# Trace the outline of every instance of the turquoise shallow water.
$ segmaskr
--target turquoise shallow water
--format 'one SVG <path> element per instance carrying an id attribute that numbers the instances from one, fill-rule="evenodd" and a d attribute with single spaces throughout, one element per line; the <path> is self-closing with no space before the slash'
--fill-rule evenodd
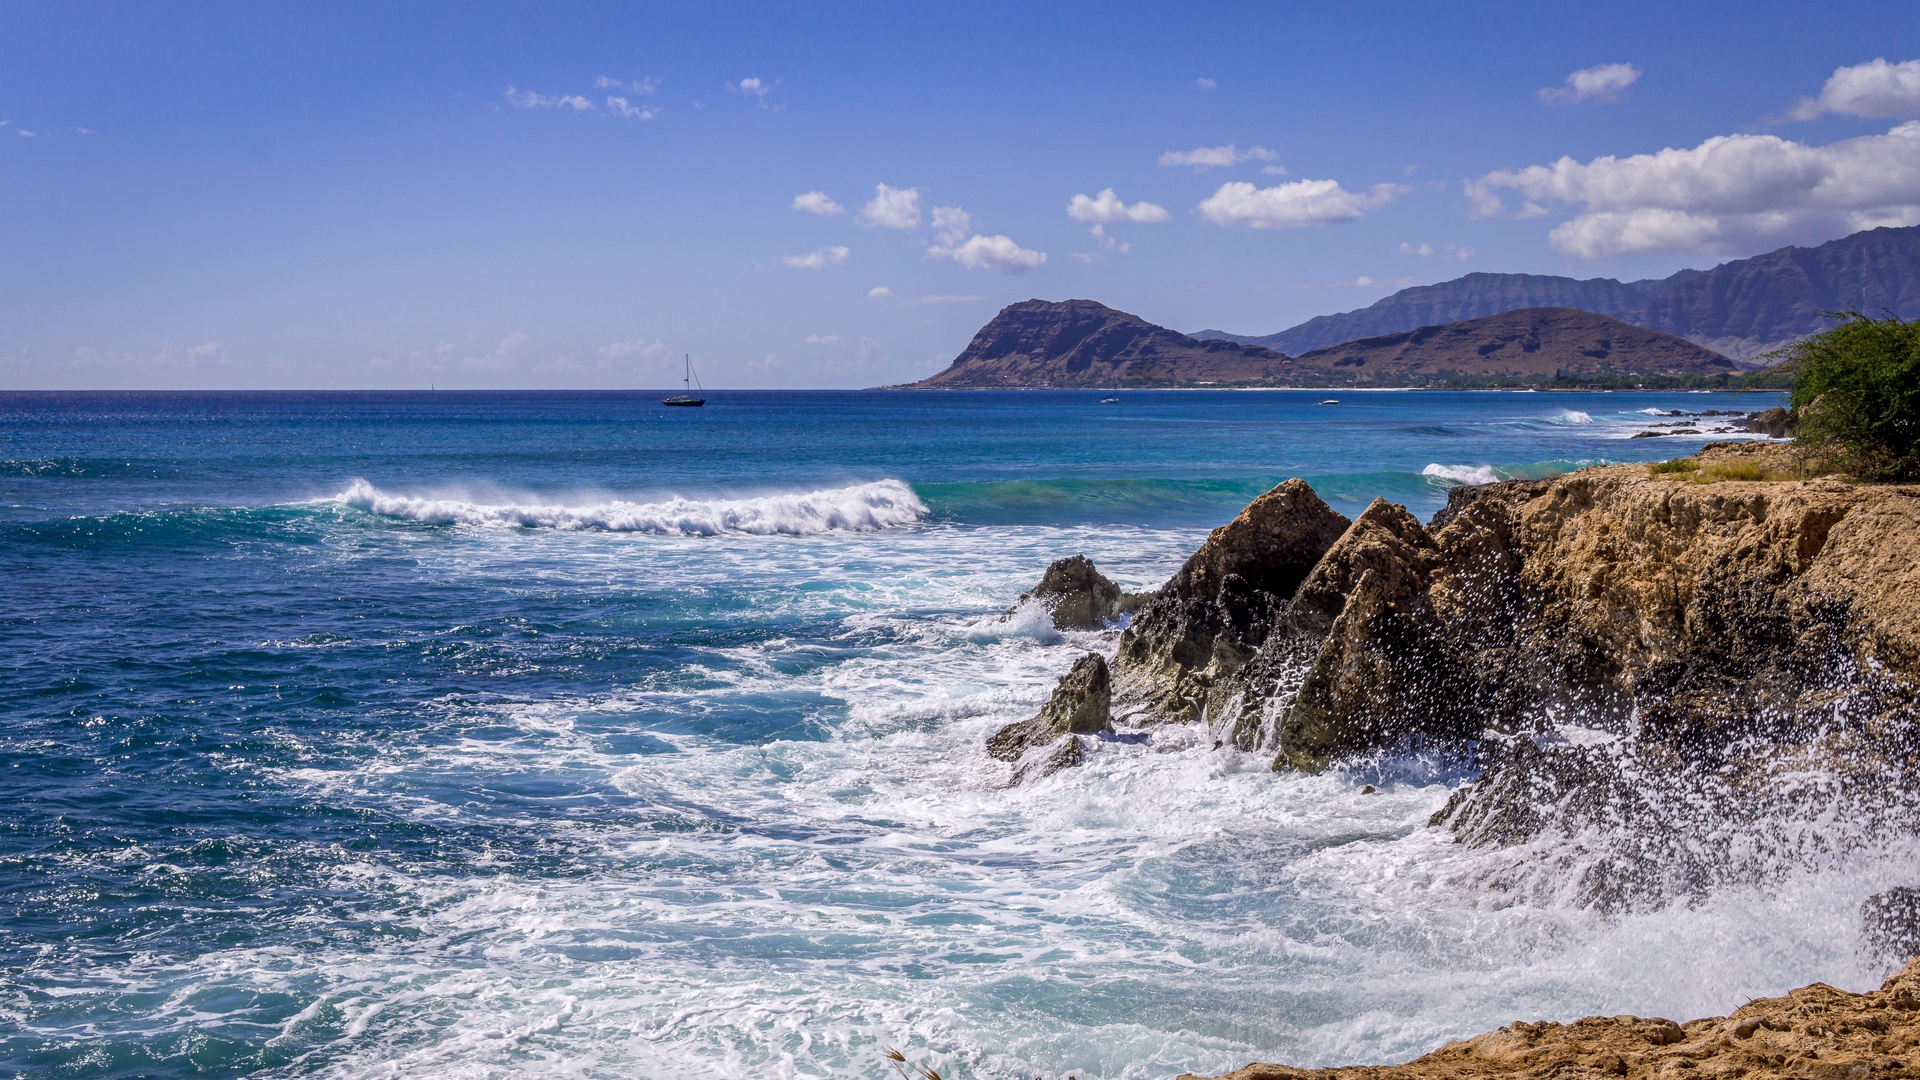
<path id="1" fill-rule="evenodd" d="M 662 410 L 650 394 L 0 395 L 1 767 L 11 805 L 0 830 L 0 1066 L 22 1076 L 882 1076 L 878 1046 L 900 1045 L 954 1077 L 1152 1077 L 1279 1057 L 1308 1064 L 1401 1058 L 1518 1015 L 1715 1012 L 1743 995 L 1873 977 L 1852 952 L 1851 911 L 1889 871 L 1877 863 L 1714 897 L 1685 911 L 1598 917 L 1510 860 L 1456 851 L 1421 826 L 1461 774 L 1443 763 L 1389 762 L 1367 776 L 1283 777 L 1175 731 L 1103 748 L 1084 768 L 1014 791 L 979 745 L 996 726 L 1031 713 L 1076 654 L 1112 641 L 996 617 L 1051 559 L 1083 551 L 1130 588 L 1152 587 L 1254 494 L 1298 474 L 1349 515 L 1380 495 L 1430 515 L 1453 483 L 1674 455 L 1703 438 L 1627 439 L 1668 409 L 1766 408 L 1775 398 L 1686 395 L 1368 393 L 1317 406 L 1314 393 L 1053 393 L 716 393 L 705 410 Z M 1703 934 L 1737 945 L 1715 964 L 1686 957 Z"/>

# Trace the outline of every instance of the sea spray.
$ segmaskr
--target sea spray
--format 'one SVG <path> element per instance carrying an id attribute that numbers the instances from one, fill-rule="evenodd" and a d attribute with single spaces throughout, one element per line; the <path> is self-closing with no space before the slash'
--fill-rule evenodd
<path id="1" fill-rule="evenodd" d="M 927 516 L 927 508 L 906 483 L 891 479 L 844 487 L 754 497 L 693 499 L 679 497 L 644 503 L 619 500 L 577 505 L 538 503 L 484 503 L 464 499 L 389 493 L 357 478 L 333 502 L 387 517 L 433 524 L 507 528 L 541 528 L 699 536 L 739 533 L 762 535 L 812 535 L 842 531 L 877 531 L 912 524 Z"/>

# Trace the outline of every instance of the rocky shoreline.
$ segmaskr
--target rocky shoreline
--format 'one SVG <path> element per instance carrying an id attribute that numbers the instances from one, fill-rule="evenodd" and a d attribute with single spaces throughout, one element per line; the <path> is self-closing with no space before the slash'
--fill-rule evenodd
<path id="1" fill-rule="evenodd" d="M 1430 824 L 1465 846 L 1515 850 L 1556 877 L 1559 898 L 1604 911 L 1679 903 L 1715 887 L 1828 864 L 1840 849 L 1920 835 L 1920 487 L 1805 477 L 1788 445 L 1722 442 L 1674 463 L 1592 467 L 1551 479 L 1459 487 L 1429 523 L 1380 499 L 1349 521 L 1298 479 L 1278 485 L 1217 530 L 1159 591 L 1127 598 L 1082 558 L 1034 597 L 1078 626 L 1122 620 L 1111 661 L 1095 653 L 1079 660 L 1040 716 L 1000 732 L 993 748 L 1019 782 L 1081 762 L 1084 738 L 1123 738 L 1169 725 L 1202 725 L 1215 747 L 1270 754 L 1275 771 L 1321 772 L 1406 756 L 1441 755 L 1471 763 L 1466 780 Z M 1920 951 L 1920 891 L 1899 888 L 1875 897 L 1861 916 L 1873 949 L 1895 962 Z M 1508 1075 L 1451 1060 L 1391 1070 L 1306 1073 L 1273 1067 L 1235 1077 Z M 1513 1063 L 1528 1059 L 1539 1039 L 1509 1031 L 1438 1053 L 1472 1057 L 1498 1041 Z M 1581 1021 L 1553 1039 L 1624 1040 L 1639 1021 Z M 1900 1000 L 1920 1002 L 1920 972 L 1909 969 Z M 1644 1068 L 1685 1068 L 1671 1053 Z M 1840 822 L 1842 834 L 1803 827 Z"/>
<path id="2" fill-rule="evenodd" d="M 1920 960 L 1915 960 L 1873 992 L 1854 994 L 1816 983 L 1780 997 L 1751 1001 L 1727 1015 L 1685 1022 L 1631 1016 L 1589 1017 L 1568 1024 L 1516 1022 L 1504 1028 L 1446 1046 L 1403 1065 L 1345 1067 L 1311 1070 L 1255 1063 L 1211 1080 L 1468 1080 L 1472 1078 L 1623 1077 L 1632 1080 L 1681 1077 L 1920 1078 Z M 1178 1080 L 1204 1080 L 1186 1073 Z"/>

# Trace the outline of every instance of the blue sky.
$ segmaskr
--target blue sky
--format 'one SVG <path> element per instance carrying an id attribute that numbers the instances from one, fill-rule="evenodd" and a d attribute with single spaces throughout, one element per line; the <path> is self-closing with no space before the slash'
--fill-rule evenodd
<path id="1" fill-rule="evenodd" d="M 1474 269 L 1638 278 L 1845 234 L 1862 225 L 1920 222 L 1920 124 L 1920 5 L 1904 4 L 1556 4 L 796 5 L 17 4 L 0 6 L 0 387 L 625 387 L 676 383 L 683 352 L 714 387 L 870 386 L 938 371 L 1003 304 L 1086 296 L 1178 329 L 1264 333 Z"/>

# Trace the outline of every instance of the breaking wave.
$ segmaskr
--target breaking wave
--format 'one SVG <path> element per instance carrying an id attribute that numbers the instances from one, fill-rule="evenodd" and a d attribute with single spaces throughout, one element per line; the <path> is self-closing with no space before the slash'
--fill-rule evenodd
<path id="1" fill-rule="evenodd" d="M 1434 463 L 1426 465 L 1421 474 L 1431 481 L 1452 485 L 1474 485 L 1495 483 L 1503 478 L 1490 466 L 1454 465 Z"/>
<path id="2" fill-rule="evenodd" d="M 356 479 L 331 501 L 381 516 L 425 523 L 507 528 L 549 528 L 563 530 L 654 533 L 667 535 L 706 536 L 733 533 L 760 535 L 816 535 L 825 533 L 877 531 L 917 523 L 929 510 L 908 485 L 894 478 L 843 487 L 753 497 L 692 499 L 678 497 L 645 503 L 617 500 L 577 505 L 530 503 L 490 503 L 385 492 L 363 479 Z"/>

